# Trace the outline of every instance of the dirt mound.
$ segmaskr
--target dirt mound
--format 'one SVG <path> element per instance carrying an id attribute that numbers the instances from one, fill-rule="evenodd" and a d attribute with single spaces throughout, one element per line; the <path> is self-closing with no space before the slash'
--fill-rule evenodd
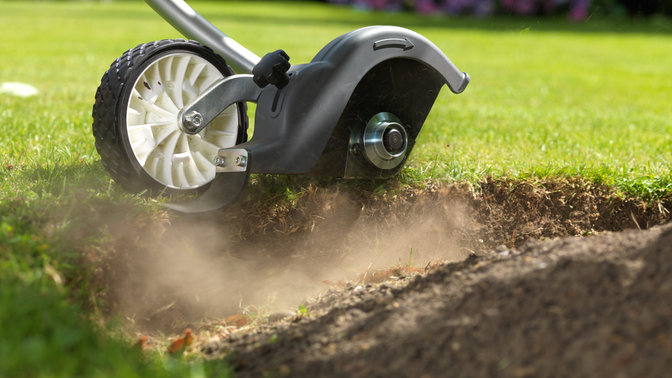
<path id="1" fill-rule="evenodd" d="M 462 262 L 441 265 L 429 273 L 404 282 L 349 287 L 343 291 L 329 293 L 307 307 L 306 315 L 298 316 L 274 325 L 264 326 L 253 332 L 234 333 L 217 344 L 203 349 L 211 358 L 227 355 L 240 376 L 282 375 L 301 376 L 586 376 L 665 376 L 672 366 L 672 319 L 672 225 L 649 230 L 606 234 L 589 238 L 570 238 L 528 243 L 517 249 L 502 248 L 482 256 L 473 256 Z"/>

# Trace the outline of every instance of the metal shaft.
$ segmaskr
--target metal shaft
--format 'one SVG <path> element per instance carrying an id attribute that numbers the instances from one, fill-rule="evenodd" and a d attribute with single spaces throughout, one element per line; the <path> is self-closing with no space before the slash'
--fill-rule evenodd
<path id="1" fill-rule="evenodd" d="M 145 0 L 145 2 L 159 14 L 163 18 L 186 37 L 198 41 L 211 48 L 226 59 L 228 64 L 233 68 L 236 73 L 251 73 L 253 68 L 260 59 L 260 58 L 250 51 L 222 32 L 199 14 L 183 0 Z"/>

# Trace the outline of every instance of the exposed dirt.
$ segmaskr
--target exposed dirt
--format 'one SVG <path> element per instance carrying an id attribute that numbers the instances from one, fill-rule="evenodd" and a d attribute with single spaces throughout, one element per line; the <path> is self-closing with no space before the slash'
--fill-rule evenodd
<path id="1" fill-rule="evenodd" d="M 205 217 L 174 217 L 146 222 L 124 214 L 108 215 L 111 238 L 103 267 L 97 273 L 98 283 L 106 288 L 103 299 L 109 314 L 122 313 L 138 332 L 154 335 L 155 347 L 163 347 L 159 332 L 179 332 L 191 326 L 197 337 L 189 352 L 211 358 L 227 358 L 240 376 L 570 376 L 663 376 L 672 365 L 672 225 L 658 226 L 669 221 L 670 197 L 652 206 L 620 197 L 610 189 L 579 181 L 551 182 L 513 182 L 493 179 L 477 187 L 449 185 L 422 189 L 399 189 L 384 195 L 340 185 L 297 184 L 304 189 L 283 199 L 263 199 L 254 187 L 238 207 Z"/>
<path id="2" fill-rule="evenodd" d="M 517 249 L 500 249 L 479 257 L 474 256 L 462 262 L 440 265 L 429 273 L 396 282 L 359 286 L 351 285 L 342 291 L 328 292 L 306 307 L 308 315 L 294 316 L 275 324 L 237 333 L 202 346 L 202 352 L 213 358 L 228 356 L 240 376 L 417 376 L 605 376 L 667 376 L 672 366 L 672 228 L 668 226 L 641 232 L 610 233 L 586 239 L 574 238 L 528 243 Z"/>

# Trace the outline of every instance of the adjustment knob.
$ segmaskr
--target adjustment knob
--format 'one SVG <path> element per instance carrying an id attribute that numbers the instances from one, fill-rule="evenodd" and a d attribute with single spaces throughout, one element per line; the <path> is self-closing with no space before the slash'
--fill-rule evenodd
<path id="1" fill-rule="evenodd" d="M 253 80 L 260 88 L 264 88 L 269 84 L 275 85 L 278 89 L 284 87 L 289 81 L 289 76 L 287 72 L 291 65 L 289 62 L 290 57 L 282 50 L 278 50 L 267 54 L 254 66 L 252 72 L 253 76 Z"/>

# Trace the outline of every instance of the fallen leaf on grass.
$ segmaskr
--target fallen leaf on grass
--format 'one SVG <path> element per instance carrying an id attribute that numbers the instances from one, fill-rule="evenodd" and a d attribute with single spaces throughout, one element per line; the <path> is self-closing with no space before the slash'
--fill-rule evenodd
<path id="1" fill-rule="evenodd" d="M 148 336 L 144 335 L 143 335 L 133 344 L 132 349 L 137 350 L 141 352 L 147 347 L 148 341 Z"/>
<path id="2" fill-rule="evenodd" d="M 187 346 L 188 346 L 192 343 L 194 338 L 191 329 L 187 328 L 183 337 L 177 339 L 170 344 L 167 349 L 167 352 L 172 355 L 178 355 L 183 353 Z"/>
<path id="3" fill-rule="evenodd" d="M 237 327 L 241 327 L 247 325 L 249 322 L 249 318 L 242 314 L 235 314 L 225 318 L 224 321 L 227 325 L 229 325 Z"/>

